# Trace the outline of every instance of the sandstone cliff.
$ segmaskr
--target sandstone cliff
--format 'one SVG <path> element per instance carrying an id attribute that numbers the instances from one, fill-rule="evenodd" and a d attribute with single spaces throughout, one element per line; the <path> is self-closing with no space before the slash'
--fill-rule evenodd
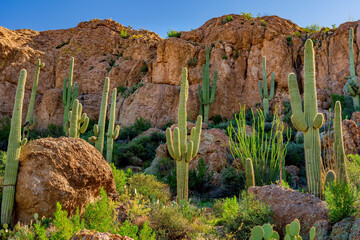
<path id="1" fill-rule="evenodd" d="M 262 55 L 267 56 L 267 74 L 269 78 L 274 71 L 276 84 L 275 97 L 271 103 L 273 108 L 280 101 L 287 98 L 287 77 L 290 72 L 295 72 L 298 76 L 298 81 L 302 81 L 303 48 L 306 38 L 315 39 L 317 82 L 319 91 L 320 107 L 327 108 L 330 93 L 342 94 L 345 81 L 344 76 L 349 75 L 348 51 L 348 33 L 351 26 L 355 29 L 354 53 L 356 64 L 359 58 L 360 32 L 359 22 L 348 22 L 341 25 L 335 30 L 308 33 L 292 22 L 275 16 L 268 16 L 249 20 L 239 15 L 233 15 L 233 22 L 224 22 L 225 16 L 211 19 L 198 29 L 182 33 L 180 38 L 163 39 L 154 33 L 146 30 L 136 31 L 110 20 L 94 20 L 79 23 L 76 28 L 38 32 L 26 29 L 18 30 L 9 30 L 0 26 L 0 116 L 11 115 L 19 71 L 25 67 L 28 71 L 25 100 L 29 99 L 35 72 L 36 59 L 40 58 L 46 65 L 41 71 L 38 91 L 36 113 L 41 127 L 45 127 L 50 123 L 61 125 L 63 112 L 62 99 L 62 89 L 63 79 L 67 76 L 71 57 L 75 57 L 74 80 L 78 82 L 80 94 L 78 98 L 84 104 L 84 110 L 92 118 L 98 118 L 102 88 L 106 75 L 111 78 L 111 88 L 122 86 L 129 87 L 143 83 L 135 92 L 124 97 L 119 94 L 118 99 L 117 119 L 121 125 L 129 125 L 138 117 L 149 119 L 154 126 L 162 126 L 172 119 L 176 121 L 181 69 L 185 66 L 189 68 L 189 94 L 188 109 L 190 118 L 195 119 L 198 113 L 199 105 L 197 86 L 201 81 L 201 68 L 205 61 L 206 46 L 212 46 L 210 61 L 211 78 L 214 70 L 218 70 L 218 79 L 215 100 L 210 109 L 210 115 L 220 114 L 229 118 L 238 111 L 239 103 L 251 106 L 261 102 L 258 89 L 258 80 L 262 80 Z M 122 29 L 127 30 L 127 39 L 121 36 Z M 196 64 L 190 64 L 190 60 L 196 58 Z M 357 72 L 360 73 L 360 64 L 357 64 Z"/>

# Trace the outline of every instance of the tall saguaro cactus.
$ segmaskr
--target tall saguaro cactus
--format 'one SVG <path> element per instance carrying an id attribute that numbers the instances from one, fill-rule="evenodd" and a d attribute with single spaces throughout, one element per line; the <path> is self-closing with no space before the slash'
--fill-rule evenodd
<path id="1" fill-rule="evenodd" d="M 354 56 L 353 43 L 353 38 L 354 32 L 353 28 L 350 29 L 349 38 L 349 56 L 350 72 L 350 76 L 344 77 L 348 80 L 344 87 L 345 91 L 352 97 L 355 110 L 360 110 L 360 83 L 358 83 L 355 68 Z"/>
<path id="2" fill-rule="evenodd" d="M 79 138 L 81 133 L 85 132 L 88 126 L 89 120 L 86 113 L 82 113 L 82 105 L 76 98 L 72 106 L 72 111 L 69 112 L 68 117 L 68 121 L 65 125 L 65 134 L 70 137 L 75 138 Z M 70 128 L 68 125 L 70 121 Z"/>
<path id="3" fill-rule="evenodd" d="M 30 131 L 34 130 L 35 129 L 37 125 L 36 116 L 34 116 L 34 107 L 37 89 L 38 85 L 38 81 L 40 72 L 40 68 L 44 67 L 45 65 L 43 62 L 42 64 L 40 59 L 38 59 L 37 62 L 35 75 L 35 79 L 34 79 L 32 91 L 26 117 L 26 120 L 23 133 L 23 138 L 28 138 L 29 136 Z"/>
<path id="4" fill-rule="evenodd" d="M 107 109 L 108 98 L 109 86 L 110 78 L 106 77 L 104 86 L 103 90 L 101 106 L 98 123 L 94 125 L 94 134 L 95 136 L 90 137 L 89 140 L 90 142 L 95 143 L 95 146 L 98 151 L 102 154 L 103 154 L 104 139 L 105 128 L 105 124 Z"/>
<path id="5" fill-rule="evenodd" d="M 17 89 L 16 94 L 13 112 L 11 121 L 11 125 L 8 143 L 7 156 L 7 160 L 5 168 L 4 184 L 3 193 L 1 213 L 1 225 L 5 224 L 10 224 L 13 210 L 15 193 L 15 186 L 17 178 L 19 159 L 20 155 L 21 147 L 26 144 L 27 140 L 26 138 L 21 139 L 21 131 L 22 111 L 26 80 L 27 74 L 26 70 L 21 70 L 21 71 Z"/>
<path id="6" fill-rule="evenodd" d="M 180 95 L 180 99 L 178 113 L 178 126 L 174 130 L 174 136 L 170 128 L 167 128 L 166 133 L 166 138 L 168 151 L 172 158 L 176 160 L 177 186 L 177 195 L 178 201 L 188 200 L 188 167 L 189 163 L 196 155 L 198 151 L 200 142 L 202 125 L 202 116 L 200 115 L 197 117 L 196 126 L 192 128 L 191 132 L 190 141 L 187 142 L 187 116 L 186 105 L 188 97 L 188 89 L 189 87 L 187 77 L 187 70 L 188 69 L 184 68 L 182 74 L 182 79 Z"/>
<path id="7" fill-rule="evenodd" d="M 106 135 L 107 137 L 107 146 L 106 159 L 109 164 L 110 164 L 112 160 L 113 150 L 113 141 L 117 139 L 119 135 L 120 130 L 120 126 L 118 124 L 115 128 L 115 130 L 114 131 L 115 119 L 116 101 L 117 93 L 117 89 L 115 88 L 114 87 L 112 95 L 112 99 L 110 113 L 110 118 L 108 127 L 108 131 Z"/>
<path id="8" fill-rule="evenodd" d="M 266 58 L 267 57 L 263 56 L 263 82 L 259 81 L 259 87 L 260 97 L 263 99 L 264 115 L 267 116 L 269 115 L 269 102 L 273 99 L 274 93 L 274 87 L 275 83 L 274 78 L 274 72 L 272 72 L 271 78 L 271 82 L 270 93 L 268 94 L 267 78 L 266 71 Z"/>
<path id="9" fill-rule="evenodd" d="M 71 59 L 69 75 L 69 79 L 64 78 L 63 89 L 63 96 L 64 112 L 63 127 L 65 134 L 67 130 L 67 129 L 66 125 L 68 121 L 69 117 L 70 116 L 68 116 L 75 99 L 77 98 L 78 94 L 78 85 L 76 82 L 74 85 L 74 89 L 72 89 L 73 77 L 74 58 L 72 57 Z"/>
<path id="10" fill-rule="evenodd" d="M 312 41 L 308 39 L 305 44 L 305 56 L 304 71 L 305 75 L 304 88 L 304 112 L 302 108 L 301 98 L 295 74 L 291 73 L 288 80 L 291 107 L 293 115 L 292 115 L 291 119 L 294 126 L 298 131 L 302 131 L 304 135 L 304 141 L 305 159 L 307 182 L 309 191 L 317 196 L 321 196 L 322 192 L 321 172 L 322 168 L 320 137 L 319 134 L 319 129 L 322 125 L 324 120 L 323 114 L 317 112 L 318 107 L 317 104 L 316 85 L 315 74 L 315 65 L 313 45 Z"/>
<path id="11" fill-rule="evenodd" d="M 344 149 L 343 141 L 342 120 L 341 105 L 339 101 L 336 101 L 335 106 L 334 128 L 334 148 L 335 156 L 336 168 L 336 172 L 337 180 L 343 182 L 348 182 L 347 169 L 346 161 L 346 157 Z"/>
<path id="12" fill-rule="evenodd" d="M 209 115 L 209 108 L 210 104 L 212 104 L 214 100 L 216 89 L 217 71 L 214 72 L 213 84 L 210 86 L 209 64 L 209 48 L 208 46 L 206 53 L 206 62 L 207 63 L 202 66 L 202 85 L 203 89 L 201 89 L 200 83 L 198 86 L 199 95 L 200 103 L 200 113 L 198 113 L 204 117 L 204 122 L 208 123 Z"/>

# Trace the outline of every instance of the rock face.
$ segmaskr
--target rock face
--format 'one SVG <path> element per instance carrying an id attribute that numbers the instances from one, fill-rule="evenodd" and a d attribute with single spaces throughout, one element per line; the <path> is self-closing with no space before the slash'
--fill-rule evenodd
<path id="1" fill-rule="evenodd" d="M 85 229 L 76 233 L 70 240 L 133 240 L 132 238 L 125 236 L 121 236 L 117 234 L 112 234 L 105 232 L 106 233 L 101 233 L 94 230 L 89 230 Z"/>
<path id="2" fill-rule="evenodd" d="M 266 203 L 271 205 L 274 214 L 273 218 L 279 233 L 284 233 L 286 225 L 290 223 L 295 219 L 299 219 L 301 226 L 301 236 L 309 236 L 310 229 L 318 220 L 328 220 L 328 210 L 326 206 L 326 202 L 320 200 L 312 195 L 301 193 L 301 192 L 274 185 L 267 185 L 269 186 L 257 187 L 251 187 L 248 189 L 248 193 L 255 194 L 256 198 Z"/>
<path id="3" fill-rule="evenodd" d="M 62 138 L 46 138 L 35 140 L 26 145 L 22 150 L 20 159 L 19 171 L 16 188 L 16 220 L 28 224 L 36 212 L 39 216 L 52 217 L 55 210 L 55 206 L 56 202 L 60 202 L 64 210 L 71 214 L 75 213 L 77 207 L 82 211 L 87 204 L 93 201 L 99 196 L 100 188 L 103 187 L 110 197 L 116 197 L 117 193 L 111 169 L 101 154 L 91 145 L 82 139 L 78 139 L 61 137 Z"/>
<path id="4" fill-rule="evenodd" d="M 228 164 L 227 160 L 227 156 L 229 153 L 228 143 L 229 139 L 227 135 L 223 131 L 219 129 L 214 128 L 209 130 L 202 129 L 200 145 L 199 148 L 198 153 L 195 158 L 190 161 L 189 166 L 189 170 L 195 169 L 197 165 L 200 158 L 203 158 L 207 167 L 209 167 L 208 172 L 212 173 L 211 183 L 219 187 L 221 180 L 221 174 L 226 168 Z M 156 156 L 151 165 L 146 171 L 151 174 L 155 174 L 158 169 L 157 165 L 158 165 L 161 158 L 171 158 L 168 152 L 166 144 L 162 144 L 157 148 L 156 152 Z M 189 135 L 192 127 L 195 126 L 193 123 L 188 123 L 187 127 Z M 175 124 L 171 126 L 172 130 L 176 126 Z"/>
<path id="5" fill-rule="evenodd" d="M 144 30 L 133 30 L 111 20 L 94 20 L 79 23 L 75 28 L 39 32 L 26 29 L 22 30 L 10 30 L 0 27 L 0 95 L 9 97 L 0 99 L 0 116 L 10 116 L 12 111 L 18 75 L 22 67 L 28 69 L 28 80 L 26 86 L 25 103 L 29 99 L 35 72 L 35 64 L 38 57 L 47 65 L 41 70 L 36 107 L 36 114 L 39 118 L 39 127 L 44 128 L 50 123 L 61 124 L 62 114 L 61 91 L 64 78 L 68 76 L 70 57 L 75 57 L 74 80 L 79 83 L 80 99 L 84 103 L 84 110 L 92 119 L 98 116 L 101 94 L 105 77 L 109 76 L 111 80 L 110 89 L 121 86 L 130 88 L 142 82 L 142 86 L 137 89 L 128 90 L 118 96 L 117 119 L 121 125 L 128 125 L 134 122 L 137 117 L 142 117 L 150 120 L 153 126 L 160 127 L 171 121 L 176 121 L 176 117 L 181 80 L 180 74 L 183 67 L 189 67 L 189 86 L 188 115 L 191 120 L 195 120 L 198 114 L 199 102 L 197 84 L 201 83 L 201 68 L 205 62 L 206 46 L 211 46 L 210 69 L 211 79 L 215 70 L 219 71 L 215 99 L 210 108 L 210 116 L 218 114 L 228 118 L 239 109 L 238 103 L 253 106 L 261 101 L 258 89 L 258 80 L 262 80 L 262 56 L 267 56 L 267 71 L 268 79 L 274 71 L 276 84 L 275 97 L 271 103 L 272 108 L 280 101 L 288 98 L 287 79 L 289 72 L 295 72 L 298 76 L 298 82 L 303 81 L 303 51 L 305 39 L 310 37 L 315 40 L 316 71 L 320 102 L 319 107 L 325 109 L 329 107 L 328 91 L 339 94 L 343 94 L 343 87 L 349 74 L 348 49 L 348 34 L 350 27 L 354 27 L 355 33 L 354 55 L 357 60 L 360 55 L 360 22 L 348 22 L 341 25 L 336 30 L 322 31 L 315 33 L 307 33 L 290 21 L 274 16 L 267 16 L 248 20 L 243 16 L 232 14 L 233 21 L 225 22 L 225 16 L 211 19 L 199 28 L 188 32 L 182 32 L 180 38 L 161 39 L 157 34 Z M 120 33 L 125 28 L 128 36 L 123 38 Z M 197 59 L 196 65 L 190 63 L 189 59 Z M 356 65 L 357 72 L 360 76 L 360 65 Z M 89 103 L 96 103 L 91 108 Z"/>

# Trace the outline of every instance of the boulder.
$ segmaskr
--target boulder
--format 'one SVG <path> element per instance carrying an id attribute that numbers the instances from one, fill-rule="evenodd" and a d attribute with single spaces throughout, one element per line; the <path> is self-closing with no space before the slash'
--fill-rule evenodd
<path id="1" fill-rule="evenodd" d="M 331 232 L 330 240 L 345 240 L 349 239 L 352 222 L 350 218 L 345 218 L 339 222 L 335 223 L 332 229 L 332 234 Z M 358 237 L 360 236 L 356 236 Z M 356 238 L 358 239 L 360 238 Z"/>
<path id="2" fill-rule="evenodd" d="M 59 138 L 45 138 L 32 141 L 25 146 L 21 152 L 16 190 L 16 220 L 27 224 L 32 220 L 35 213 L 38 213 L 39 217 L 53 217 L 56 202 L 61 202 L 62 208 L 72 215 L 78 206 L 81 213 L 87 204 L 93 201 L 99 196 L 100 188 L 104 188 L 110 197 L 115 198 L 117 195 L 115 184 L 110 166 L 96 148 L 82 139 L 61 137 Z"/>
<path id="3" fill-rule="evenodd" d="M 360 125 L 360 111 L 357 111 L 353 113 L 351 117 L 352 122 L 353 121 L 358 125 Z"/>
<path id="4" fill-rule="evenodd" d="M 358 220 L 355 220 L 352 226 L 351 231 L 349 236 L 349 240 L 359 240 L 360 238 L 360 218 L 356 219 Z"/>
<path id="5" fill-rule="evenodd" d="M 261 187 L 251 187 L 247 190 L 250 194 L 254 194 L 257 199 L 270 205 L 274 213 L 273 219 L 276 224 L 276 228 L 279 234 L 285 233 L 285 226 L 297 218 L 300 222 L 301 226 L 301 236 L 309 236 L 310 229 L 318 220 L 328 220 L 328 211 L 326 203 L 323 201 L 310 194 L 302 193 L 298 191 L 274 185 L 269 185 Z"/>
<path id="6" fill-rule="evenodd" d="M 134 239 L 126 236 L 122 236 L 117 234 L 111 234 L 107 232 L 103 233 L 98 232 L 94 230 L 89 230 L 85 229 L 78 232 L 73 236 L 72 236 L 70 240 L 132 240 Z"/>
<path id="7" fill-rule="evenodd" d="M 313 225 L 316 229 L 315 240 L 327 240 L 329 237 L 329 231 L 331 231 L 331 226 L 329 222 L 330 221 L 324 220 L 319 220 Z"/>

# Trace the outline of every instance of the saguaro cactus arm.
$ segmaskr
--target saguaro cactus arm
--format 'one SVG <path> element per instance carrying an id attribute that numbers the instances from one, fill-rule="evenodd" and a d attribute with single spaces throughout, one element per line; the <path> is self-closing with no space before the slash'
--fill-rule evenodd
<path id="1" fill-rule="evenodd" d="M 293 124 L 298 131 L 301 131 L 306 132 L 308 128 L 308 124 L 305 120 L 305 115 L 302 109 L 301 97 L 299 92 L 298 85 L 295 74 L 291 73 L 290 72 L 288 79 L 290 101 L 292 112 L 291 120 Z"/>

